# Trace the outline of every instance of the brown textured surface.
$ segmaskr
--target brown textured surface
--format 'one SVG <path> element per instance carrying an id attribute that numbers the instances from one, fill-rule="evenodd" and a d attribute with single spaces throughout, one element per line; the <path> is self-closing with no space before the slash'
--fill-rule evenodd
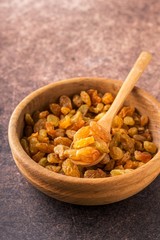
<path id="1" fill-rule="evenodd" d="M 160 204 L 159 178 L 146 189 L 134 197 L 119 203 L 101 207 L 91 208 L 73 206 L 56 201 L 41 194 L 25 181 L 18 171 L 12 159 L 7 140 L 7 127 L 9 118 L 13 110 L 20 100 L 33 90 L 50 82 L 77 76 L 95 76 L 119 79 L 124 79 L 141 50 L 149 50 L 153 55 L 153 60 L 138 84 L 160 100 L 160 0 L 134 0 L 130 1 L 126 0 L 95 0 L 59 0 L 41 0 L 37 1 L 31 0 L 0 0 L 0 103 L 0 159 L 1 169 L 0 182 L 1 206 L 0 210 L 1 232 L 1 239 L 9 240 L 20 239 L 43 239 L 68 240 L 72 239 L 81 240 L 95 239 L 93 240 L 108 239 L 152 239 L 156 240 L 160 238 L 159 224 L 160 220 L 159 214 Z"/>

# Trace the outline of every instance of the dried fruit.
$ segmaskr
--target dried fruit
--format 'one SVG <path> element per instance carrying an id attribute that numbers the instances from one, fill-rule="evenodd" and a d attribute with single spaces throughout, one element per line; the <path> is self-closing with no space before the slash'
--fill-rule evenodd
<path id="1" fill-rule="evenodd" d="M 64 145 L 60 144 L 54 147 L 54 151 L 51 151 L 58 155 L 59 158 L 63 160 L 66 159 L 65 149 L 66 150 L 70 148 Z"/>
<path id="2" fill-rule="evenodd" d="M 76 131 L 68 129 L 67 128 L 66 133 L 67 137 L 73 140 L 74 134 L 75 136 Z"/>
<path id="3" fill-rule="evenodd" d="M 110 170 L 114 169 L 115 164 L 115 160 L 113 159 L 109 159 L 111 160 L 107 163 L 106 164 L 105 168 L 103 168 L 107 171 L 112 171 Z"/>
<path id="4" fill-rule="evenodd" d="M 120 140 L 122 148 L 123 149 L 130 152 L 131 153 L 133 153 L 135 149 L 134 146 L 135 142 L 133 138 L 131 138 L 126 134 L 124 133 L 120 135 Z"/>
<path id="5" fill-rule="evenodd" d="M 103 170 L 98 168 L 99 169 L 93 170 L 86 170 L 84 174 L 84 178 L 102 178 L 107 177 L 107 175 Z"/>
<path id="6" fill-rule="evenodd" d="M 89 106 L 87 104 L 83 104 L 78 108 L 78 111 L 80 111 L 84 117 L 86 115 L 89 109 Z"/>
<path id="7" fill-rule="evenodd" d="M 62 165 L 62 169 L 65 175 L 75 177 L 80 177 L 80 172 L 77 165 L 73 163 L 70 159 L 66 159 L 63 163 Z"/>
<path id="8" fill-rule="evenodd" d="M 132 137 L 138 133 L 138 129 L 136 127 L 132 127 L 128 130 L 128 134 Z"/>
<path id="9" fill-rule="evenodd" d="M 123 119 L 117 115 L 116 117 L 115 115 L 115 119 L 114 117 L 112 124 L 112 128 L 121 128 L 123 124 Z"/>
<path id="10" fill-rule="evenodd" d="M 70 112 L 70 108 L 66 107 L 61 107 L 61 113 L 65 115 L 66 115 Z"/>
<path id="11" fill-rule="evenodd" d="M 54 145 L 46 143 L 38 143 L 40 142 L 36 143 L 36 147 L 38 150 L 39 151 L 46 153 L 50 153 L 54 151 Z"/>
<path id="12" fill-rule="evenodd" d="M 59 117 L 61 113 L 61 108 L 59 104 L 53 103 L 49 105 L 49 107 L 52 113 L 55 115 Z"/>
<path id="13" fill-rule="evenodd" d="M 54 140 L 54 144 L 55 146 L 61 144 L 69 147 L 71 145 L 72 141 L 71 139 L 70 141 L 70 139 L 66 137 L 60 137 L 62 136 L 55 138 Z"/>
<path id="14" fill-rule="evenodd" d="M 86 146 L 88 147 L 81 148 L 76 151 L 76 155 L 74 159 L 72 160 L 80 161 L 88 163 L 92 163 L 92 162 L 97 160 L 99 158 L 100 154 L 100 152 L 96 149 L 94 147 Z"/>
<path id="15" fill-rule="evenodd" d="M 125 122 L 123 123 L 129 126 L 134 126 L 135 124 L 135 122 L 133 118 L 129 116 L 127 116 L 123 118 L 125 119 L 123 121 Z"/>
<path id="16" fill-rule="evenodd" d="M 43 111 L 39 113 L 39 118 L 46 118 L 49 114 L 49 112 L 47 111 Z"/>
<path id="17" fill-rule="evenodd" d="M 25 116 L 25 121 L 27 125 L 32 126 L 34 125 L 34 123 L 33 119 L 29 113 L 26 113 Z"/>
<path id="18" fill-rule="evenodd" d="M 38 133 L 38 134 L 37 138 L 39 142 L 42 142 L 49 143 L 49 137 L 47 135 L 47 130 L 45 129 L 40 129 Z"/>
<path id="19" fill-rule="evenodd" d="M 51 171 L 58 173 L 60 172 L 61 168 L 60 166 L 48 165 L 44 168 L 46 168 Z"/>
<path id="20" fill-rule="evenodd" d="M 85 122 L 83 119 L 82 113 L 79 111 L 77 111 L 76 114 L 74 114 L 71 118 L 71 125 L 70 129 L 73 130 L 77 131 L 78 130 L 82 127 L 84 126 Z"/>
<path id="21" fill-rule="evenodd" d="M 28 155 L 30 155 L 30 151 L 29 144 L 26 138 L 22 138 L 21 141 L 20 141 L 23 148 Z"/>
<path id="22" fill-rule="evenodd" d="M 90 108 L 91 104 L 91 100 L 89 94 L 85 91 L 81 91 L 80 95 L 83 102 L 86 103 Z"/>
<path id="23" fill-rule="evenodd" d="M 95 141 L 93 136 L 89 137 L 88 137 L 80 139 L 76 141 L 74 141 L 73 148 L 77 149 L 85 147 L 94 143 Z"/>
<path id="24" fill-rule="evenodd" d="M 134 140 L 142 142 L 146 140 L 146 138 L 142 135 L 137 134 L 133 135 L 133 138 Z"/>
<path id="25" fill-rule="evenodd" d="M 89 109 L 91 113 L 92 112 L 96 114 L 97 114 L 103 111 L 104 105 L 103 103 L 98 103 L 96 106 L 96 107 L 91 106 Z"/>
<path id="26" fill-rule="evenodd" d="M 140 119 L 140 123 L 142 127 L 146 126 L 148 124 L 149 120 L 148 116 L 142 115 Z"/>
<path id="27" fill-rule="evenodd" d="M 67 114 L 64 118 L 59 121 L 59 127 L 63 129 L 67 129 L 68 127 L 72 125 L 71 120 L 71 119 Z"/>
<path id="28" fill-rule="evenodd" d="M 91 99 L 92 105 L 95 106 L 99 103 L 101 102 L 101 98 L 98 94 L 98 91 L 94 89 L 89 89 L 87 92 L 89 95 Z"/>
<path id="29" fill-rule="evenodd" d="M 47 161 L 50 163 L 59 163 L 60 161 L 60 160 L 56 154 L 54 153 L 49 153 L 47 156 Z"/>
<path id="30" fill-rule="evenodd" d="M 151 161 L 152 155 L 151 154 L 147 152 L 135 151 L 134 154 L 136 160 L 141 161 L 144 163 L 147 163 L 150 159 Z"/>
<path id="31" fill-rule="evenodd" d="M 37 136 L 34 136 L 33 134 L 28 138 L 29 144 L 29 149 L 31 154 L 33 155 L 37 153 L 38 151 L 38 147 L 37 149 L 36 145 L 38 142 Z"/>
<path id="32" fill-rule="evenodd" d="M 102 127 L 103 126 L 101 126 L 94 121 L 91 121 L 90 124 L 90 130 L 92 135 L 95 136 L 93 135 L 97 136 L 96 135 L 102 139 L 106 142 L 109 142 L 110 138 L 110 134 L 107 133 Z"/>
<path id="33" fill-rule="evenodd" d="M 109 144 L 104 141 L 100 138 L 99 137 L 95 137 L 94 145 L 96 149 L 100 151 L 102 153 L 109 153 Z"/>
<path id="34" fill-rule="evenodd" d="M 94 178 L 121 175 L 132 171 L 150 161 L 157 151 L 157 146 L 153 142 L 152 135 L 149 129 L 149 120 L 148 116 L 140 114 L 134 107 L 128 106 L 123 106 L 113 121 L 111 131 L 111 136 L 96 122 L 103 117 L 105 113 L 110 107 L 115 97 L 109 92 L 103 94 L 94 89 L 89 89 L 76 94 L 72 97 L 63 95 L 56 101 L 41 111 L 36 111 L 32 114 L 26 113 L 24 117 L 25 123 L 21 145 L 29 156 L 36 162 L 47 169 L 51 171 L 69 176 Z M 94 161 L 98 160 L 103 155 L 104 157 L 99 163 L 91 167 L 78 166 L 78 164 L 83 162 L 89 165 Z"/>
<path id="35" fill-rule="evenodd" d="M 66 107 L 70 109 L 71 111 L 72 107 L 72 103 L 71 100 L 68 96 L 64 95 L 62 95 L 59 100 L 60 106 L 62 107 Z"/>
<path id="36" fill-rule="evenodd" d="M 119 169 L 115 169 L 110 172 L 111 176 L 116 176 L 121 175 L 132 172 L 134 170 L 132 169 L 127 169 L 123 170 Z"/>
<path id="37" fill-rule="evenodd" d="M 105 112 L 104 112 L 97 114 L 94 119 L 94 121 L 97 121 L 101 119 L 105 114 Z"/>
<path id="38" fill-rule="evenodd" d="M 90 133 L 90 127 L 88 126 L 86 126 L 82 128 L 74 134 L 74 141 L 75 141 L 88 137 Z"/>
<path id="39" fill-rule="evenodd" d="M 124 154 L 121 148 L 117 147 L 112 147 L 110 150 L 110 155 L 114 160 L 118 160 L 123 158 Z"/>
<path id="40" fill-rule="evenodd" d="M 35 155 L 32 156 L 32 159 L 37 162 L 39 162 L 41 158 L 42 159 L 45 155 L 45 153 L 43 152 L 38 151 Z"/>
<path id="41" fill-rule="evenodd" d="M 53 126 L 56 127 L 59 125 L 59 118 L 56 116 L 52 114 L 49 114 L 47 117 L 47 122 L 52 123 Z"/>
<path id="42" fill-rule="evenodd" d="M 41 129 L 45 129 L 46 119 L 44 118 L 45 119 L 40 119 L 35 123 L 34 128 L 34 132 L 37 132 Z"/>
<path id="43" fill-rule="evenodd" d="M 152 142 L 146 141 L 144 141 L 144 149 L 148 152 L 154 154 L 156 153 L 157 149 L 156 145 Z"/>
<path id="44" fill-rule="evenodd" d="M 80 107 L 81 106 L 83 102 L 81 96 L 77 94 L 75 95 L 74 95 L 72 100 L 74 104 L 76 107 Z"/>
<path id="45" fill-rule="evenodd" d="M 55 132 L 53 124 L 50 122 L 46 122 L 45 126 L 46 128 L 47 134 L 52 137 L 56 136 L 55 135 Z"/>
<path id="46" fill-rule="evenodd" d="M 40 165 L 44 167 L 47 165 L 47 159 L 48 158 L 44 157 L 43 158 L 42 157 L 38 163 Z"/>
<path id="47" fill-rule="evenodd" d="M 127 116 L 133 116 L 135 109 L 134 107 L 130 107 L 126 106 L 124 107 L 120 110 L 120 111 L 118 115 L 122 118 L 126 117 Z"/>
<path id="48" fill-rule="evenodd" d="M 139 166 L 139 162 L 137 161 L 127 160 L 124 166 L 124 169 L 135 169 Z"/>
<path id="49" fill-rule="evenodd" d="M 110 93 L 105 93 L 102 98 L 102 102 L 105 104 L 111 104 L 114 100 L 114 98 L 112 94 Z"/>

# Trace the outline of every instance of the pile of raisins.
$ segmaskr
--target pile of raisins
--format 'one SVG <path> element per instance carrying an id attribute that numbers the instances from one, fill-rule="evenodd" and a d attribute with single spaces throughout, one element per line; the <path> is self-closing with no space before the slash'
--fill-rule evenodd
<path id="1" fill-rule="evenodd" d="M 59 98 L 57 102 L 51 104 L 43 111 L 37 111 L 30 115 L 29 113 L 25 114 L 25 124 L 23 137 L 21 141 L 22 146 L 28 155 L 36 162 L 40 165 L 51 171 L 68 176 L 86 178 L 100 178 L 114 176 L 124 174 L 130 172 L 146 163 L 153 158 L 157 151 L 157 148 L 153 141 L 151 133 L 148 127 L 149 125 L 149 118 L 140 114 L 136 108 L 132 106 L 124 106 L 115 117 L 112 124 L 111 135 L 112 136 L 109 144 L 107 144 L 94 136 L 94 135 L 86 139 L 88 128 L 91 123 L 94 130 L 94 123 L 101 119 L 109 108 L 114 100 L 114 96 L 108 92 L 103 94 L 94 89 L 90 89 L 70 97 L 64 95 Z M 84 167 L 75 163 L 72 158 L 71 147 L 75 135 L 78 142 L 74 143 L 77 149 L 80 148 L 79 153 L 86 161 L 90 161 L 87 156 L 93 157 L 98 152 L 105 153 L 105 157 L 99 163 L 94 166 Z M 77 131 L 82 128 L 76 136 Z M 102 139 L 104 133 L 101 133 Z"/>

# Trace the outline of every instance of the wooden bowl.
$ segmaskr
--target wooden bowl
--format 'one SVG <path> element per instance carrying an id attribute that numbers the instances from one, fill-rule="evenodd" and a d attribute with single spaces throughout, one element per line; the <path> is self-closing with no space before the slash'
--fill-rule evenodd
<path id="1" fill-rule="evenodd" d="M 139 192 L 151 183 L 160 173 L 160 103 L 145 91 L 137 87 L 135 87 L 129 97 L 127 98 L 125 103 L 137 107 L 141 114 L 147 114 L 150 118 L 150 128 L 152 132 L 154 141 L 157 145 L 159 150 L 155 156 L 148 163 L 133 171 L 124 175 L 117 176 L 106 178 L 88 179 L 71 177 L 52 172 L 39 165 L 30 158 L 23 149 L 20 143 L 20 139 L 22 135 L 24 124 L 24 115 L 28 112 L 32 114 L 35 110 L 43 110 L 47 105 L 55 100 L 60 96 L 64 94 L 71 95 L 90 88 L 94 88 L 103 93 L 107 91 L 112 92 L 115 96 L 123 82 L 120 81 L 101 78 L 89 78 L 79 78 L 69 79 L 50 84 L 39 89 L 33 92 L 22 101 L 15 109 L 11 117 L 9 125 L 9 142 L 14 159 L 17 166 L 26 179 L 38 189 L 44 193 L 58 200 L 70 203 L 82 205 L 99 205 L 113 203 L 127 198 Z"/>

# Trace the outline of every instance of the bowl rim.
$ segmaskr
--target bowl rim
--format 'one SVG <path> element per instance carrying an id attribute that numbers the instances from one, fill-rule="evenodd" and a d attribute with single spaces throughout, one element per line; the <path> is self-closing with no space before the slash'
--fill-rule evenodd
<path id="1" fill-rule="evenodd" d="M 122 80 L 118 80 L 101 77 L 74 77 L 76 78 L 71 78 L 57 81 L 43 86 L 33 91 L 21 100 L 12 113 L 9 121 L 8 130 L 8 137 L 9 143 L 13 156 L 15 155 L 23 164 L 26 169 L 31 169 L 33 170 L 43 177 L 48 178 L 52 180 L 54 179 L 66 183 L 89 184 L 96 185 L 100 183 L 112 182 L 116 183 L 123 179 L 127 180 L 131 176 L 136 177 L 136 175 L 149 168 L 150 168 L 153 163 L 157 164 L 158 160 L 160 168 L 160 148 L 154 157 L 147 163 L 136 169 L 126 174 L 114 176 L 114 177 L 97 178 L 91 179 L 93 178 L 80 178 L 68 176 L 50 171 L 41 166 L 32 159 L 24 150 L 20 143 L 20 141 L 16 133 L 17 121 L 21 113 L 21 109 L 25 107 L 30 101 L 40 94 L 49 89 L 58 85 L 71 83 L 76 81 L 80 81 L 95 80 L 93 81 L 100 80 L 113 81 L 117 84 L 121 85 L 123 81 Z M 144 97 L 148 99 L 154 103 L 159 111 L 160 115 L 160 102 L 148 92 L 136 86 L 135 85 L 136 90 Z"/>

